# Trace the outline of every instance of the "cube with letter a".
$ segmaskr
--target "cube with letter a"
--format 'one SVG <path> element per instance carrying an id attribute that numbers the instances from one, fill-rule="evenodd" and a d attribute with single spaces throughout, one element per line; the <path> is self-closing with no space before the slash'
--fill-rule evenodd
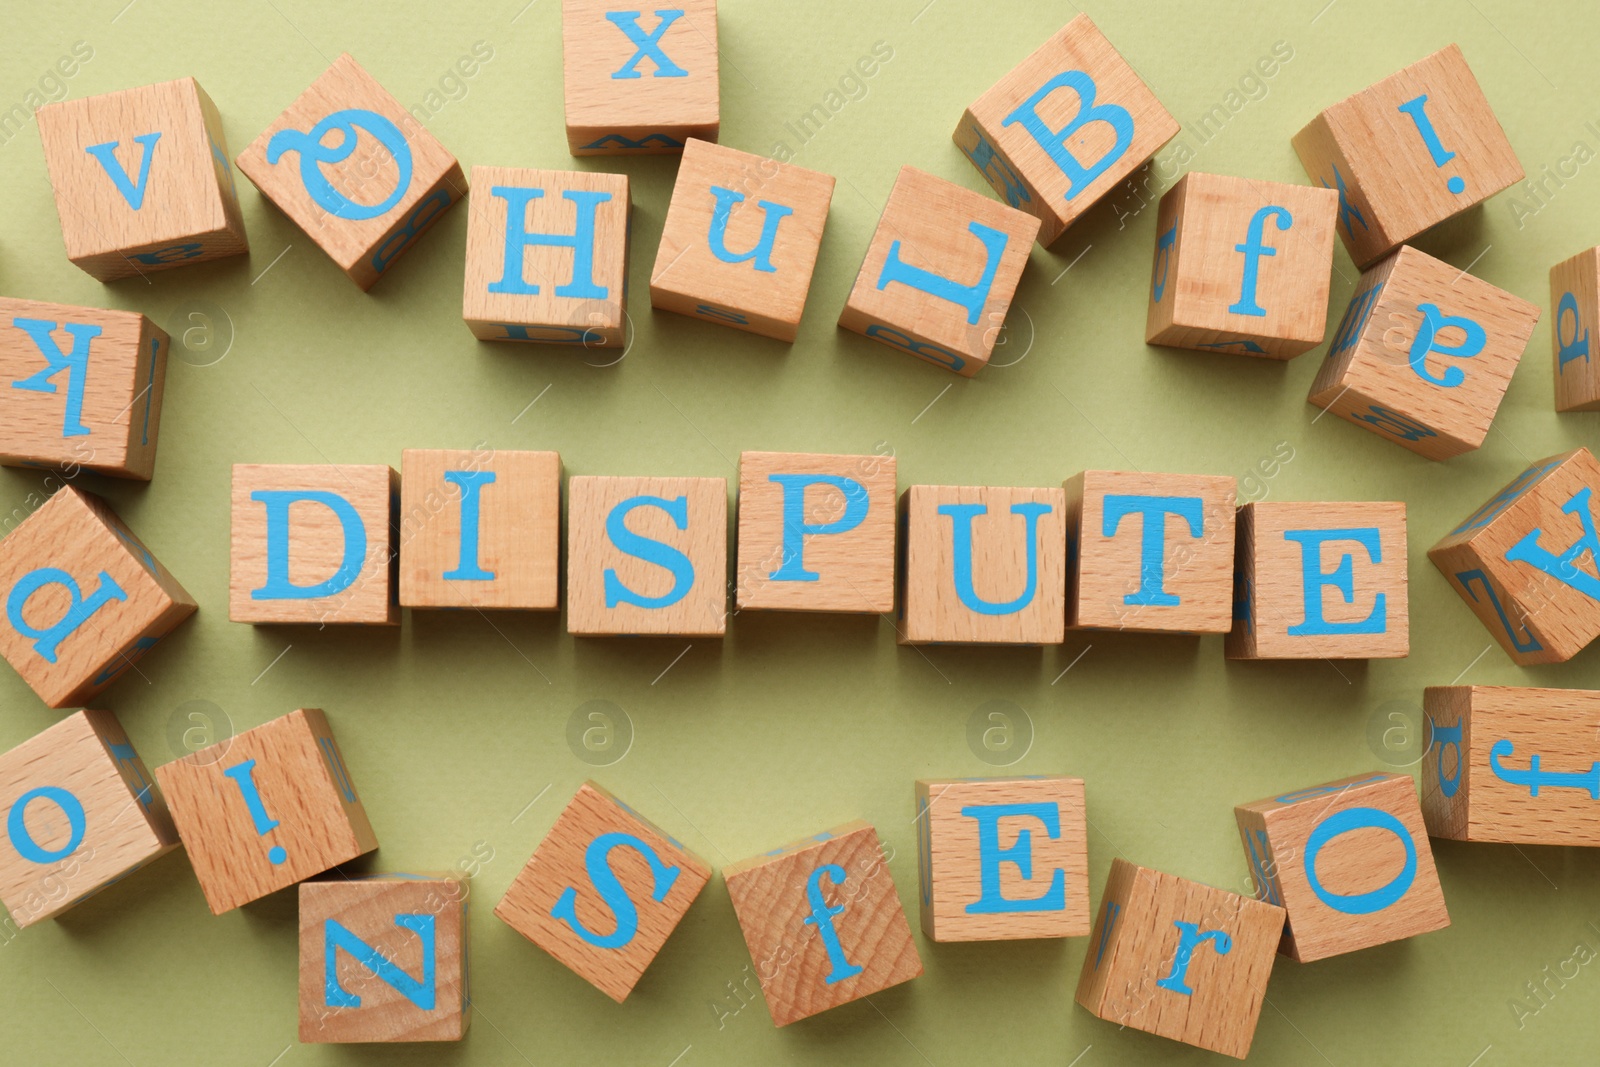
<path id="1" fill-rule="evenodd" d="M 1590 411 L 1600 409 L 1600 346 L 1591 350 L 1591 344 L 1600 345 L 1600 336 L 1593 331 L 1600 322 L 1600 246 L 1586 250 L 1552 267 L 1550 274 L 1551 305 L 1554 317 L 1551 329 L 1553 348 L 1555 387 L 1555 407 L 1557 411 Z"/>
<path id="2" fill-rule="evenodd" d="M 1127 179 L 1179 132 L 1179 125 L 1086 14 L 1079 14 L 966 109 L 953 140 L 1007 204 L 1036 216 L 1042 221 L 1037 240 L 1048 247 L 1098 199 Z"/>
<path id="3" fill-rule="evenodd" d="M 1235 807 L 1235 813 L 1259 897 L 1287 910 L 1287 922 L 1281 950 L 1300 962 L 1309 962 L 1443 928 L 1450 924 L 1413 779 L 1407 774 L 1376 773 L 1356 776 Z"/>

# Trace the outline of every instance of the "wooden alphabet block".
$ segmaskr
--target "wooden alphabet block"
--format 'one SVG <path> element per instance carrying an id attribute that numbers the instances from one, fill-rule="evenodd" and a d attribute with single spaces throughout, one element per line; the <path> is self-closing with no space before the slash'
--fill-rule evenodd
<path id="1" fill-rule="evenodd" d="M 921 926 L 924 934 L 933 941 L 976 941 L 1083 936 L 1090 930 L 1086 811 L 1083 779 L 1057 776 L 1033 776 L 1009 778 L 918 780 L 916 784 Z"/>
<path id="2" fill-rule="evenodd" d="M 691 138 L 684 149 L 651 278 L 652 306 L 786 341 L 794 341 L 808 294 L 835 183 L 833 176 Z"/>
<path id="3" fill-rule="evenodd" d="M 196 611 L 196 602 L 101 499 L 66 486 L 0 541 L 0 602 L 5 605 L 4 624 L 0 626 L 0 653 L 49 707 L 81 707 L 135 664 L 170 631 Z"/>
<path id="4" fill-rule="evenodd" d="M 219 112 L 193 77 L 143 87 L 47 104 L 35 113 L 69 261 L 102 282 L 245 253 L 248 245 Z"/>
<path id="5" fill-rule="evenodd" d="M 902 644 L 934 643 L 1059 644 L 1065 637 L 1065 578 L 1067 562 L 1067 502 L 1063 490 L 1039 488 L 912 486 L 900 498 L 900 512 L 905 541 L 901 580 L 899 639 Z"/>
<path id="6" fill-rule="evenodd" d="M 1555 407 L 1557 411 L 1600 411 L 1600 347 L 1591 352 L 1591 343 L 1600 344 L 1600 338 L 1591 339 L 1591 334 L 1600 319 L 1600 247 L 1589 249 L 1554 266 L 1550 272 L 1551 306 L 1555 309 L 1552 329 L 1555 387 Z"/>
<path id="7" fill-rule="evenodd" d="M 379 847 L 377 839 L 323 711 L 303 708 L 159 767 L 154 771 L 209 907 L 216 916 L 306 879 Z"/>
<path id="8" fill-rule="evenodd" d="M 298 889 L 299 931 L 299 1040 L 304 1043 L 459 1041 L 469 1026 L 467 920 L 469 881 L 459 874 L 414 874 L 396 873 L 302 882 Z"/>
<path id="9" fill-rule="evenodd" d="M 900 169 L 838 325 L 962 375 L 974 376 L 989 361 L 1040 224 L 1036 218 L 906 165 Z"/>
<path id="10" fill-rule="evenodd" d="M 1430 459 L 1444 460 L 1480 447 L 1541 313 L 1537 306 L 1407 245 L 1363 274 L 1308 396 L 1308 402 Z"/>
<path id="11" fill-rule="evenodd" d="M 271 465 L 237 464 L 233 467 L 230 590 L 230 620 L 244 623 L 397 624 L 395 526 L 400 477 L 387 465 Z"/>
<path id="12" fill-rule="evenodd" d="M 725 632 L 728 607 L 727 554 L 727 487 L 722 478 L 647 478 L 578 476 L 569 479 L 567 590 L 568 631 L 577 635 L 660 634 L 688 636 L 721 636 Z"/>
<path id="13" fill-rule="evenodd" d="M 346 52 L 323 73 L 236 159 L 239 168 L 273 204 L 299 226 L 362 289 L 367 291 L 468 188 L 457 159 Z"/>
<path id="14" fill-rule="evenodd" d="M 1088 471 L 1066 481 L 1068 561 L 1067 626 L 1149 632 L 1228 633 L 1232 626 L 1236 480 L 1230 476 Z"/>
<path id="15" fill-rule="evenodd" d="M 1339 194 L 1339 230 L 1352 260 L 1363 269 L 1427 229 L 1478 204 L 1524 178 L 1523 169 L 1458 46 L 1452 44 L 1320 112 L 1291 142 L 1310 177 Z"/>
<path id="16" fill-rule="evenodd" d="M 894 610 L 896 518 L 896 461 L 894 455 L 826 455 L 744 451 L 739 463 L 737 608 L 886 614 Z"/>
<path id="17" fill-rule="evenodd" d="M 1249 1052 L 1285 919 L 1283 908 L 1115 859 L 1112 865 L 1086 954 L 1076 995 L 1077 1002 L 1099 1018 L 1241 1059 Z"/>
<path id="18" fill-rule="evenodd" d="M 19 929 L 57 915 L 178 846 L 178 838 L 165 804 L 140 758 L 110 711 L 78 711 L 0 757 L 0 817 L 8 828 L 0 852 L 0 898 Z"/>
<path id="19" fill-rule="evenodd" d="M 653 154 L 681 152 L 690 137 L 715 142 L 720 128 L 719 60 L 716 0 L 680 0 L 672 8 L 661 9 L 609 0 L 562 0 L 562 37 L 566 131 L 572 155 Z"/>
<path id="20" fill-rule="evenodd" d="M 682 845 L 594 782 L 585 782 L 494 909 L 494 915 L 620 1004 L 626 999 L 711 877 L 711 868 Z"/>
<path id="21" fill-rule="evenodd" d="M 1516 663 L 1526 665 L 1567 661 L 1600 635 L 1600 581 L 1592 573 L 1600 554 L 1596 533 L 1597 502 L 1592 498 L 1600 488 L 1600 465 L 1588 450 L 1581 448 L 1534 463 L 1428 551 L 1430 559 Z"/>
<path id="22" fill-rule="evenodd" d="M 723 876 L 774 1023 L 781 1027 L 920 976 L 923 968 L 876 832 L 868 822 L 857 820 L 723 868 Z"/>
<path id="23" fill-rule="evenodd" d="M 405 607 L 552 610 L 557 606 L 560 513 L 561 461 L 558 452 L 405 449 L 402 458 L 400 540 L 400 604 Z"/>
<path id="24" fill-rule="evenodd" d="M 112 476 L 148 481 L 153 475 L 170 337 L 142 314 L 15 299 L 0 298 L 0 464 L 73 470 L 81 467 Z"/>
<path id="25" fill-rule="evenodd" d="M 1148 344 L 1287 360 L 1320 344 L 1324 337 L 1331 276 L 1337 196 L 1330 190 L 1190 171 L 1161 198 L 1146 331 Z"/>
<path id="26" fill-rule="evenodd" d="M 1043 222 L 1037 237 L 1042 245 L 1050 245 L 1087 209 L 1150 160 L 1158 150 L 1179 132 L 1180 126 L 1087 16 L 1079 14 L 966 109 L 954 136 L 954 141 L 1006 203 L 1036 216 Z"/>
<path id="27" fill-rule="evenodd" d="M 588 347 L 622 347 L 626 341 L 626 294 L 631 206 L 628 177 L 614 174 L 474 167 L 471 180 L 480 193 L 469 202 L 463 316 L 473 335 L 481 340 L 539 342 Z"/>
<path id="28" fill-rule="evenodd" d="M 1405 504 L 1401 502 L 1365 502 L 1355 503 L 1258 501 L 1239 507 L 1237 521 L 1233 627 L 1224 644 L 1229 659 L 1356 659 L 1405 657 L 1409 651 L 1408 577 Z"/>
<path id="29" fill-rule="evenodd" d="M 1259 898 L 1286 909 L 1287 921 L 1280 950 L 1300 962 L 1309 962 L 1443 928 L 1450 925 L 1414 782 L 1409 774 L 1374 773 L 1356 776 L 1235 807 L 1235 814 Z"/>

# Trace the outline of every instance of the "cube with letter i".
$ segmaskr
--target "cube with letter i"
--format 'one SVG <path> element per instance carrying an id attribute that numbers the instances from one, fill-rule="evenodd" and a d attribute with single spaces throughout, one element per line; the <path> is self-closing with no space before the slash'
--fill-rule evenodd
<path id="1" fill-rule="evenodd" d="M 712 875 L 703 861 L 615 796 L 591 782 L 584 783 L 493 910 L 497 917 L 620 1004 L 627 998 Z"/>
<path id="2" fill-rule="evenodd" d="M 781 1027 L 920 976 L 924 970 L 875 829 L 859 819 L 726 867 L 722 872 L 773 1021 Z"/>
<path id="3" fill-rule="evenodd" d="M 1086 817 L 1083 779 L 1058 776 L 916 781 L 921 924 L 924 934 L 934 941 L 974 941 L 1081 936 L 1090 931 Z"/>
<path id="4" fill-rule="evenodd" d="M 1038 219 L 906 165 L 900 169 L 838 325 L 962 375 L 972 377 L 987 364 L 997 342 L 1039 226 Z"/>
<path id="5" fill-rule="evenodd" d="M 1149 344 L 1288 360 L 1320 344 L 1324 336 L 1332 265 L 1337 196 L 1326 189 L 1191 172 L 1161 198 L 1146 330 Z"/>
<path id="6" fill-rule="evenodd" d="M 1600 634 L 1600 581 L 1593 569 L 1600 558 L 1600 502 L 1593 497 L 1600 491 L 1600 465 L 1589 451 L 1582 448 L 1535 462 L 1429 550 L 1427 555 L 1516 663 L 1527 665 L 1568 661 Z"/>
<path id="7" fill-rule="evenodd" d="M 1409 650 L 1408 577 L 1405 504 L 1400 502 L 1337 503 L 1257 501 L 1238 508 L 1233 625 L 1224 645 L 1230 659 L 1353 659 L 1405 657 Z"/>
<path id="8" fill-rule="evenodd" d="M 1287 910 L 1287 921 L 1281 951 L 1300 962 L 1309 962 L 1439 929 L 1450 925 L 1414 782 L 1409 774 L 1376 773 L 1356 776 L 1238 806 L 1234 810 L 1259 897 Z"/>
<path id="9" fill-rule="evenodd" d="M 1093 204 L 1135 172 L 1180 131 L 1179 125 L 1086 14 L 1079 14 L 966 109 L 953 140 L 1006 203 L 1036 216 L 1043 222 L 1037 237 L 1042 245 L 1050 245 Z"/>
<path id="10" fill-rule="evenodd" d="M 1540 315 L 1539 307 L 1408 246 L 1363 273 L 1309 394 L 1308 402 L 1430 459 L 1444 460 L 1481 446 Z"/>
<path id="11" fill-rule="evenodd" d="M 46 105 L 36 114 L 69 261 L 102 282 L 245 253 L 248 245 L 219 112 L 193 77 Z"/>
<path id="12" fill-rule="evenodd" d="M 742 452 L 739 471 L 736 607 L 740 608 L 886 614 L 894 608 L 896 463 L 894 455 L 823 455 L 794 453 Z"/>
<path id="13" fill-rule="evenodd" d="M 1285 919 L 1282 907 L 1135 865 L 1117 857 L 1113 861 L 1088 945 L 1076 994 L 1076 1002 L 1101 1019 L 1242 1059 L 1250 1049 Z"/>
<path id="14" fill-rule="evenodd" d="M 1550 270 L 1550 292 L 1554 318 L 1552 329 L 1555 387 L 1555 406 L 1558 411 L 1600 411 L 1600 348 L 1591 350 L 1592 343 L 1600 343 L 1600 337 L 1591 336 L 1600 318 L 1600 247 L 1591 248 L 1556 265 Z"/>
<path id="15" fill-rule="evenodd" d="M 1406 241 L 1523 179 L 1524 173 L 1505 134 L 1459 48 L 1452 44 L 1320 112 L 1292 141 L 1309 177 L 1339 194 L 1339 233 L 1357 266 L 1364 269 Z"/>
<path id="16" fill-rule="evenodd" d="M 463 308 L 463 320 L 479 340 L 537 342 L 585 347 L 622 347 L 626 340 L 626 291 L 631 203 L 628 177 L 613 174 L 474 167 L 471 180 L 479 192 L 469 205 Z"/>

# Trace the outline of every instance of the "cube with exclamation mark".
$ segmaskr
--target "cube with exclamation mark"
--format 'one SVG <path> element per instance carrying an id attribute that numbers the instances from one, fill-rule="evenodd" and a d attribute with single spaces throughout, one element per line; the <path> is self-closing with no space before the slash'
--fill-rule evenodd
<path id="1" fill-rule="evenodd" d="M 303 708 L 154 770 L 211 911 L 218 915 L 282 889 L 379 847 L 376 838 L 323 711 Z"/>

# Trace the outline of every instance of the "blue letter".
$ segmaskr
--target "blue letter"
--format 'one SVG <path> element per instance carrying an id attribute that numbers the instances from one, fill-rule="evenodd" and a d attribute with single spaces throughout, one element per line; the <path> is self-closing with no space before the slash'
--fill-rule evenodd
<path id="1" fill-rule="evenodd" d="M 584 941 L 599 948 L 612 949 L 624 947 L 635 937 L 638 927 L 638 912 L 626 890 L 609 867 L 609 854 L 617 848 L 631 848 L 642 856 L 650 866 L 654 880 L 652 899 L 661 903 L 670 892 L 680 872 L 679 868 L 667 865 L 650 845 L 632 834 L 614 832 L 601 835 L 592 840 L 585 853 L 585 865 L 589 879 L 605 904 L 616 915 L 617 927 L 610 935 L 598 935 L 587 929 L 577 917 L 575 887 L 565 888 L 552 909 L 552 916 L 563 921 Z"/>
<path id="2" fill-rule="evenodd" d="M 1432 352 L 1459 358 L 1470 358 L 1480 354 L 1487 340 L 1485 328 L 1473 319 L 1459 316 L 1443 316 L 1436 304 L 1422 303 L 1417 306 L 1424 316 L 1409 354 L 1410 368 L 1420 377 L 1431 384 L 1447 388 L 1459 386 L 1466 376 L 1460 368 L 1448 367 L 1440 378 L 1431 377 L 1426 365 L 1427 356 Z M 1451 326 L 1460 328 L 1464 334 L 1462 342 L 1454 347 L 1436 344 L 1436 335 L 1441 330 Z"/>
<path id="3" fill-rule="evenodd" d="M 478 560 L 480 516 L 480 486 L 496 482 L 495 472 L 447 471 L 444 475 L 445 480 L 459 487 L 460 493 L 460 530 L 458 564 L 455 570 L 444 572 L 443 578 L 447 580 L 474 580 L 493 581 L 497 574 L 481 569 Z"/>
<path id="4" fill-rule="evenodd" d="M 40 568 L 30 572 L 17 581 L 7 598 L 7 617 L 12 627 L 23 636 L 34 639 L 34 650 L 49 663 L 56 663 L 58 645 L 69 637 L 101 608 L 113 600 L 126 601 L 127 595 L 107 572 L 99 571 L 97 589 L 85 600 L 75 579 L 66 571 L 56 568 Z M 42 630 L 34 628 L 24 618 L 23 611 L 30 597 L 45 585 L 60 585 L 67 591 L 69 603 L 65 612 L 57 622 Z"/>
<path id="5" fill-rule="evenodd" d="M 598 285 L 593 280 L 596 211 L 599 204 L 612 200 L 612 193 L 596 191 L 568 190 L 561 195 L 576 206 L 576 229 L 574 235 L 531 234 L 526 231 L 527 209 L 530 202 L 543 197 L 543 190 L 508 186 L 492 186 L 491 194 L 508 202 L 502 279 L 487 286 L 489 292 L 536 296 L 540 291 L 538 285 L 526 282 L 523 277 L 524 252 L 530 244 L 570 248 L 573 252 L 573 271 L 571 283 L 555 287 L 555 295 L 582 299 L 606 299 L 609 289 Z"/>
<path id="6" fill-rule="evenodd" d="M 1581 356 L 1587 363 L 1589 359 L 1589 330 L 1582 326 L 1577 301 L 1573 293 L 1566 291 L 1559 300 L 1557 310 L 1556 337 L 1558 352 L 1558 369 L 1563 368 L 1566 363 Z M 1570 314 L 1572 325 L 1570 341 L 1563 341 L 1562 336 L 1563 316 Z"/>
<path id="7" fill-rule="evenodd" d="M 758 241 L 751 251 L 741 254 L 728 252 L 726 245 L 726 231 L 733 206 L 744 201 L 744 194 L 717 186 L 710 186 L 715 202 L 708 240 L 712 252 L 719 260 L 729 263 L 737 263 L 754 260 L 754 270 L 771 273 L 777 271 L 770 258 L 780 222 L 794 210 L 788 206 L 765 200 L 758 200 L 756 204 L 764 210 L 763 228 Z"/>
<path id="8" fill-rule="evenodd" d="M 1274 220 L 1279 231 L 1291 230 L 1293 223 L 1292 213 L 1280 206 L 1266 206 L 1257 210 L 1248 222 L 1246 240 L 1235 247 L 1245 258 L 1239 299 L 1227 309 L 1230 313 L 1263 318 L 1267 313 L 1256 301 L 1260 256 L 1276 256 L 1277 250 L 1263 244 L 1265 221 L 1270 218 Z"/>
<path id="9" fill-rule="evenodd" d="M 1153 302 L 1158 303 L 1162 301 L 1167 281 L 1171 253 L 1177 241 L 1178 220 L 1174 220 L 1173 225 L 1165 232 L 1158 235 L 1156 258 L 1152 288 Z"/>
<path id="10" fill-rule="evenodd" d="M 1541 785 L 1554 788 L 1575 788 L 1585 790 L 1592 799 L 1600 800 L 1600 761 L 1593 762 L 1587 772 L 1549 772 L 1541 770 L 1541 756 L 1536 753 L 1529 756 L 1529 768 L 1525 771 L 1503 766 L 1500 760 L 1513 754 L 1514 746 L 1508 739 L 1499 739 L 1492 746 L 1490 752 L 1490 768 L 1496 777 L 1511 784 L 1528 786 L 1530 797 L 1538 797 Z"/>
<path id="11" fill-rule="evenodd" d="M 52 335 L 57 326 L 54 322 L 19 317 L 13 320 L 13 325 L 25 331 L 46 360 L 46 367 L 28 378 L 13 381 L 12 388 L 51 394 L 57 393 L 57 386 L 51 379 L 62 372 L 67 373 L 67 397 L 65 402 L 62 437 L 89 435 L 91 431 L 81 421 L 85 381 L 92 340 L 103 332 L 99 325 L 66 323 L 63 327 L 73 339 L 71 354 L 63 353 Z"/>
<path id="12" fill-rule="evenodd" d="M 1036 531 L 1039 517 L 1053 511 L 1052 505 L 1034 502 L 1011 504 L 1010 513 L 1024 517 L 1026 546 L 1026 572 L 1025 587 L 1019 596 L 1008 602 L 992 602 L 982 599 L 975 590 L 973 570 L 972 520 L 988 512 L 985 504 L 947 504 L 937 507 L 937 514 L 950 516 L 952 523 L 952 561 L 954 585 L 961 603 L 970 610 L 985 615 L 1007 615 L 1020 611 L 1033 601 L 1037 584 L 1038 550 Z"/>
<path id="13" fill-rule="evenodd" d="M 863 968 L 847 960 L 834 925 L 834 917 L 844 912 L 846 904 L 828 905 L 823 895 L 821 880 L 825 876 L 831 879 L 835 885 L 842 885 L 848 876 L 841 866 L 831 863 L 814 868 L 807 880 L 806 892 L 812 913 L 803 923 L 817 926 L 830 962 L 830 971 L 824 983 L 830 985 L 862 973 Z"/>
<path id="14" fill-rule="evenodd" d="M 1408 115 L 1414 123 L 1435 167 L 1441 167 L 1455 157 L 1457 153 L 1445 149 L 1425 109 L 1429 97 L 1425 94 L 1399 105 L 1397 110 Z M 1447 181 L 1447 187 L 1452 193 L 1461 194 L 1465 188 L 1464 180 L 1458 176 L 1451 176 Z"/>
<path id="15" fill-rule="evenodd" d="M 1032 881 L 1031 829 L 1019 829 L 1015 845 L 1003 849 L 999 843 L 999 820 L 1008 817 L 1030 817 L 1040 820 L 1051 840 L 1060 838 L 1059 806 L 1054 803 L 1019 803 L 962 806 L 960 814 L 978 820 L 980 883 L 980 898 L 964 908 L 967 914 L 1061 911 L 1065 909 L 1064 871 L 1058 867 L 1053 871 L 1048 889 L 1040 897 L 1009 899 L 1002 895 L 1000 868 L 1003 863 L 1015 864 L 1023 881 Z"/>
<path id="16" fill-rule="evenodd" d="M 688 72 L 674 63 L 661 49 L 659 42 L 669 27 L 685 13 L 681 8 L 655 11 L 659 21 L 654 31 L 647 35 L 636 21 L 643 12 L 638 11 L 608 12 L 605 17 L 622 31 L 637 48 L 633 57 L 610 76 L 614 79 L 634 79 L 643 77 L 636 68 L 641 60 L 648 56 L 656 66 L 654 77 L 686 77 Z"/>
<path id="17" fill-rule="evenodd" d="M 1175 954 L 1171 973 L 1165 978 L 1158 980 L 1157 985 L 1186 996 L 1192 995 L 1193 991 L 1186 983 L 1186 975 L 1194 949 L 1208 941 L 1212 942 L 1218 955 L 1227 955 L 1231 950 L 1231 939 L 1226 932 L 1218 930 L 1201 933 L 1196 923 L 1173 921 L 1180 932 L 1180 939 Z"/>
<path id="18" fill-rule="evenodd" d="M 983 307 L 986 302 L 1002 255 L 1009 241 L 1006 234 L 973 221 L 968 223 L 968 230 L 984 244 L 986 251 L 986 264 L 980 279 L 972 286 L 962 286 L 946 278 L 907 264 L 900 259 L 901 240 L 893 240 L 875 288 L 881 290 L 894 281 L 966 308 L 968 325 L 977 325 Z"/>
<path id="19" fill-rule="evenodd" d="M 1429 721 L 1431 737 L 1431 747 L 1437 750 L 1438 761 L 1436 771 L 1440 791 L 1445 798 L 1453 797 L 1459 788 L 1462 771 L 1463 754 L 1461 749 L 1462 733 L 1462 726 L 1459 720 L 1453 727 L 1443 727 L 1433 722 L 1430 716 Z M 1446 779 L 1443 769 L 1444 749 L 1447 745 L 1453 747 L 1455 753 L 1456 767 L 1454 774 Z"/>
<path id="20" fill-rule="evenodd" d="M 1330 622 L 1323 617 L 1322 589 L 1330 585 L 1340 591 L 1346 604 L 1354 603 L 1353 556 L 1347 552 L 1342 555 L 1338 564 L 1330 571 L 1322 571 L 1322 547 L 1328 541 L 1351 541 L 1363 546 L 1373 564 L 1383 563 L 1378 528 L 1348 528 L 1319 530 L 1289 530 L 1284 533 L 1284 540 L 1299 542 L 1302 550 L 1304 621 L 1287 628 L 1288 636 L 1373 634 L 1386 633 L 1386 592 L 1376 593 L 1372 612 L 1364 621 Z"/>
<path id="21" fill-rule="evenodd" d="M 11 808 L 7 821 L 8 835 L 18 854 L 32 863 L 43 864 L 66 858 L 74 852 L 82 842 L 86 829 L 85 813 L 81 803 L 74 794 L 61 787 L 45 786 L 30 790 L 17 799 Z M 25 819 L 26 808 L 33 799 L 44 799 L 56 804 L 68 820 L 69 838 L 65 845 L 55 850 L 47 850 L 36 843 L 28 830 Z"/>
<path id="22" fill-rule="evenodd" d="M 1583 535 L 1568 549 L 1559 556 L 1555 556 L 1538 544 L 1543 529 L 1534 528 L 1505 553 L 1506 560 L 1526 562 L 1595 600 L 1600 601 L 1600 581 L 1577 566 L 1577 561 L 1587 552 L 1595 562 L 1600 563 L 1600 540 L 1590 508 L 1591 488 L 1585 485 L 1562 506 L 1562 511 L 1579 516 L 1584 530 Z"/>
<path id="23" fill-rule="evenodd" d="M 431 914 L 395 914 L 395 926 L 417 933 L 422 942 L 423 972 L 420 980 L 413 978 L 380 951 L 369 945 L 333 918 L 324 921 L 325 945 L 324 989 L 326 1005 L 330 1007 L 360 1008 L 361 997 L 350 993 L 341 986 L 337 974 L 337 950 L 342 948 L 375 977 L 392 987 L 420 1010 L 433 1011 L 436 1003 L 436 986 L 435 917 Z"/>
<path id="24" fill-rule="evenodd" d="M 269 141 L 266 153 L 267 162 L 274 166 L 287 151 L 300 154 L 300 178 L 311 200 L 338 219 L 365 220 L 380 217 L 400 203 L 411 183 L 412 159 L 410 147 L 402 131 L 384 115 L 366 109 L 346 109 L 328 115 L 306 132 L 293 129 L 281 129 Z M 350 157 L 358 145 L 358 127 L 379 141 L 397 167 L 396 187 L 384 200 L 374 205 L 363 204 L 350 199 L 332 185 L 322 173 L 321 163 L 341 163 Z M 321 143 L 334 130 L 340 134 L 340 141 L 331 147 Z"/>
<path id="25" fill-rule="evenodd" d="M 1141 552 L 1140 587 L 1136 592 L 1125 595 L 1124 603 L 1130 605 L 1178 606 L 1182 599 L 1178 596 L 1164 592 L 1165 515 L 1173 514 L 1185 519 L 1192 537 L 1199 538 L 1203 532 L 1203 499 L 1195 497 L 1119 495 L 1107 494 L 1103 501 L 1102 537 L 1115 536 L 1122 517 L 1136 512 L 1143 516 Z"/>
<path id="26" fill-rule="evenodd" d="M 251 592 L 252 600 L 301 599 L 316 599 L 335 595 L 350 587 L 360 574 L 367 549 L 367 536 L 362 518 L 350 502 L 337 493 L 317 490 L 259 490 L 251 492 L 251 499 L 266 507 L 267 573 L 264 586 Z M 298 502 L 320 504 L 331 510 L 340 522 L 344 543 L 342 563 L 332 576 L 321 582 L 308 585 L 295 585 L 290 578 L 290 517 L 292 505 Z"/>
<path id="27" fill-rule="evenodd" d="M 126 171 L 113 154 L 120 142 L 116 141 L 88 146 L 84 150 L 93 156 L 105 170 L 119 192 L 134 211 L 141 210 L 155 146 L 161 136 L 160 132 L 135 136 L 134 141 L 142 147 L 143 151 L 138 182 L 130 182 Z"/>
<path id="28" fill-rule="evenodd" d="M 1364 915 L 1383 910 L 1402 898 L 1413 882 L 1417 866 L 1417 854 L 1409 832 L 1401 821 L 1388 812 L 1368 807 L 1356 807 L 1337 812 L 1325 819 L 1314 828 L 1305 843 L 1304 868 L 1309 887 L 1326 906 L 1345 914 Z M 1331 892 L 1322 886 L 1316 875 L 1315 864 L 1321 849 L 1337 836 L 1363 828 L 1374 828 L 1392 832 L 1406 849 L 1406 859 L 1402 870 L 1386 885 L 1365 893 L 1345 895 Z"/>
<path id="29" fill-rule="evenodd" d="M 867 517 L 869 506 L 869 494 L 860 482 L 847 477 L 823 474 L 773 474 L 767 479 L 783 488 L 783 540 L 781 566 L 768 577 L 776 581 L 819 581 L 819 573 L 805 569 L 803 556 L 805 540 L 812 536 L 845 533 L 858 527 Z M 828 485 L 842 493 L 845 505 L 843 516 L 831 522 L 809 523 L 805 520 L 805 491 L 811 485 Z"/>
<path id="30" fill-rule="evenodd" d="M 1125 108 L 1115 104 L 1095 104 L 1097 86 L 1092 77 L 1083 71 L 1066 71 L 1051 78 L 1003 120 L 1002 126 L 1020 123 L 1067 177 L 1068 185 L 1064 198 L 1071 200 L 1120 159 L 1130 146 L 1134 136 L 1134 119 Z M 1067 144 L 1082 127 L 1096 120 L 1110 126 L 1116 142 L 1101 158 L 1086 169 L 1067 148 Z M 1061 88 L 1069 88 L 1079 97 L 1079 110 L 1070 123 L 1058 130 L 1051 130 L 1038 113 L 1038 106 L 1050 95 Z"/>
<path id="31" fill-rule="evenodd" d="M 622 583 L 613 569 L 607 568 L 603 573 L 605 604 L 608 609 L 624 603 L 650 609 L 667 607 L 683 599 L 691 590 L 696 576 L 692 561 L 675 547 L 630 532 L 625 525 L 626 516 L 639 507 L 656 507 L 666 512 L 678 530 L 686 531 L 688 527 L 688 501 L 685 495 L 671 500 L 653 496 L 635 496 L 619 502 L 607 516 L 606 528 L 609 539 L 619 551 L 670 571 L 674 580 L 673 588 L 661 596 L 648 597 L 635 593 Z"/>

